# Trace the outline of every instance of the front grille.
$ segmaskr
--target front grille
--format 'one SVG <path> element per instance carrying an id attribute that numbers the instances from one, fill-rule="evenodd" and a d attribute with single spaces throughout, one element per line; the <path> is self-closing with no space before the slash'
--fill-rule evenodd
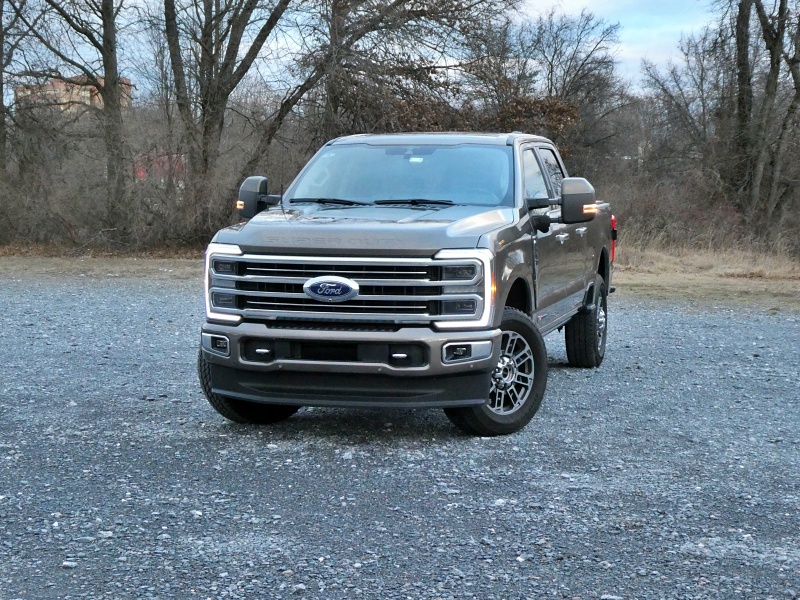
<path id="1" fill-rule="evenodd" d="M 272 324 L 284 319 L 299 321 L 317 320 L 404 324 L 421 324 L 436 320 L 462 320 L 479 318 L 483 309 L 482 262 L 476 258 L 442 260 L 422 259 L 373 259 L 339 258 L 312 260 L 304 258 L 261 256 L 256 255 L 234 256 L 221 255 L 210 260 L 210 294 L 214 311 L 239 315 L 250 320 L 269 320 Z M 314 299 L 304 292 L 305 282 L 318 277 L 333 277 L 344 278 L 358 284 L 358 295 L 343 302 L 327 302 Z M 475 266 L 473 280 L 443 281 L 444 267 L 467 265 Z M 444 314 L 453 301 L 474 302 L 475 313 Z"/>
<path id="2" fill-rule="evenodd" d="M 288 277 L 297 277 L 305 280 L 326 275 L 334 275 L 356 279 L 400 279 L 433 280 L 438 278 L 439 267 L 432 265 L 425 266 L 384 264 L 380 265 L 367 264 L 339 263 L 322 264 L 301 262 L 297 263 L 264 262 L 260 261 L 242 261 L 240 267 L 242 276 Z"/>
<path id="3" fill-rule="evenodd" d="M 431 302 L 425 303 L 397 301 L 388 301 L 382 302 L 354 300 L 339 304 L 322 303 L 312 299 L 293 299 L 289 302 L 284 299 L 242 297 L 241 309 L 273 310 L 296 311 L 300 312 L 309 311 L 329 314 L 373 314 L 377 312 L 389 314 L 405 314 L 428 315 L 436 313 Z"/>
<path id="4" fill-rule="evenodd" d="M 441 287 L 427 287 L 387 285 L 377 286 L 363 285 L 360 290 L 360 296 L 398 295 L 409 296 L 426 296 L 435 295 L 437 296 L 441 294 Z M 287 283 L 252 281 L 242 281 L 237 284 L 237 289 L 244 291 L 280 293 L 290 293 L 303 294 L 303 283 Z"/>

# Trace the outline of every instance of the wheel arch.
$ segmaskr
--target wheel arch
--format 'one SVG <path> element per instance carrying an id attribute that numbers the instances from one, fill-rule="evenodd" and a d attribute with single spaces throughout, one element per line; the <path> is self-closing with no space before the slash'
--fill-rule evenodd
<path id="1" fill-rule="evenodd" d="M 608 259 L 608 255 L 605 248 L 603 248 L 597 269 L 596 274 L 601 276 L 606 284 L 606 289 L 608 285 L 610 269 L 610 263 Z M 594 309 L 594 290 L 596 283 L 596 278 L 590 282 L 585 292 L 582 310 L 583 313 Z"/>
<path id="2" fill-rule="evenodd" d="M 527 282 L 522 277 L 518 277 L 513 282 L 503 300 L 498 306 L 500 315 L 502 315 L 503 309 L 508 308 L 513 308 L 530 316 L 532 309 L 532 296 L 530 288 Z"/>
<path id="3" fill-rule="evenodd" d="M 604 247 L 601 252 L 600 258 L 597 270 L 597 273 L 602 277 L 607 287 L 610 279 L 610 264 L 609 255 L 606 248 Z"/>

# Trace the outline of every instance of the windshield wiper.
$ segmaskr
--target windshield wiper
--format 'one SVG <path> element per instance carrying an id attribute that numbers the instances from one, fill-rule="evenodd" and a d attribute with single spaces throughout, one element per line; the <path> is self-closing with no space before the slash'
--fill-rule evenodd
<path id="1" fill-rule="evenodd" d="M 361 202 L 351 200 L 334 198 L 326 198 L 294 198 L 288 201 L 291 203 L 300 203 L 305 202 L 323 204 L 330 204 L 345 205 L 349 206 L 354 205 L 361 205 L 366 204 Z"/>
<path id="2" fill-rule="evenodd" d="M 373 204 L 379 205 L 402 204 L 409 204 L 414 206 L 421 205 L 454 205 L 454 202 L 450 200 L 441 200 L 418 198 L 413 198 L 409 199 L 396 199 L 376 200 Z"/>

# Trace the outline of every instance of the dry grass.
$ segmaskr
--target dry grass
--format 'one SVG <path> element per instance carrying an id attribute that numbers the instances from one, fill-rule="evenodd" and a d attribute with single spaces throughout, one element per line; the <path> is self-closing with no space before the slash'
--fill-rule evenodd
<path id="1" fill-rule="evenodd" d="M 663 251 L 620 246 L 614 278 L 614 283 L 622 293 L 628 293 L 654 298 L 683 299 L 716 302 L 744 302 L 776 310 L 788 309 L 800 311 L 800 262 L 787 256 L 764 255 L 742 251 L 721 252 L 677 250 Z"/>
<path id="2" fill-rule="evenodd" d="M 788 257 L 770 256 L 744 252 L 663 251 L 633 247 L 623 244 L 619 247 L 613 282 L 620 294 L 651 298 L 692 300 L 719 303 L 740 302 L 776 311 L 787 310 L 800 310 L 800 263 Z M 202 253 L 196 250 L 166 251 L 156 254 L 129 256 L 90 255 L 82 256 L 66 256 L 63 251 L 45 248 L 0 248 L 0 278 L 49 277 L 76 276 L 94 278 L 126 277 L 156 279 L 195 279 L 199 282 L 202 276 Z"/>

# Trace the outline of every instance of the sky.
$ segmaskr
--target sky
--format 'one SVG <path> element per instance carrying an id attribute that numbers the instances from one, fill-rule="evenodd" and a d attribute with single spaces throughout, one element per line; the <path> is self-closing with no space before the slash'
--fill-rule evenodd
<path id="1" fill-rule="evenodd" d="M 660 66 L 666 65 L 669 60 L 677 58 L 677 50 L 682 34 L 699 33 L 704 26 L 713 22 L 712 0 L 554 0 L 527 0 L 529 14 L 535 15 L 541 12 L 547 12 L 555 3 L 567 14 L 579 14 L 584 8 L 609 24 L 619 23 L 621 27 L 620 36 L 621 43 L 617 57 L 620 63 L 620 73 L 636 85 L 639 81 L 641 61 L 644 57 Z"/>

